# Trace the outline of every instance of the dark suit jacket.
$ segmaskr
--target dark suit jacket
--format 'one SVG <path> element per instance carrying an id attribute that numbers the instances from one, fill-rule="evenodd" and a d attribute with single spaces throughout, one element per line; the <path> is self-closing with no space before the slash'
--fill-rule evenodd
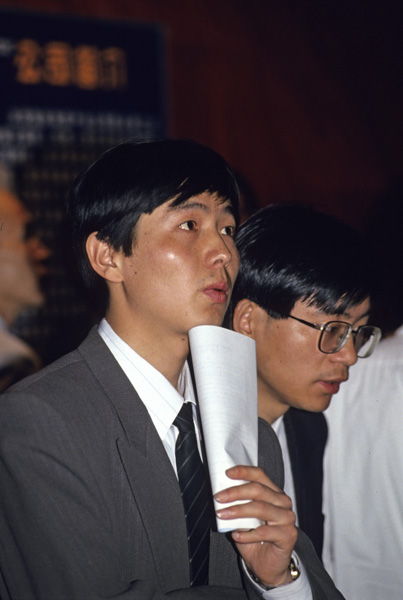
<path id="1" fill-rule="evenodd" d="M 299 526 L 308 536 L 312 542 L 319 557 L 322 555 L 323 541 L 323 528 L 324 520 L 322 509 L 323 463 L 323 458 L 327 435 L 327 424 L 323 413 L 314 413 L 291 408 L 284 414 L 284 423 L 295 489 Z"/>
<path id="2" fill-rule="evenodd" d="M 224 534 L 211 533 L 209 587 L 190 589 L 186 528 L 178 482 L 166 453 L 146 409 L 98 333 L 93 330 L 79 348 L 43 370 L 13 387 L 0 399 L 0 600 L 152 600 L 168 597 L 180 599 L 256 599 L 261 597 L 243 576 L 235 549 Z M 301 534 L 296 548 L 306 567 L 316 599 L 341 599 L 317 558 L 309 541 Z M 283 467 L 276 435 L 266 423 L 260 423 L 259 440 L 259 462 L 276 483 L 283 484 Z"/>

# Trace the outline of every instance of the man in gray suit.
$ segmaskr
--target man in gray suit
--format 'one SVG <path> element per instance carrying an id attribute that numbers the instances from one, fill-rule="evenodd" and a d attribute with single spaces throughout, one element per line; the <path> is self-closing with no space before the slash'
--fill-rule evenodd
<path id="1" fill-rule="evenodd" d="M 108 303 L 105 317 L 78 349 L 10 389 L 0 400 L 0 596 L 2 600 L 69 600 L 193 598 L 230 599 L 263 598 L 341 598 L 317 558 L 309 541 L 296 528 L 290 499 L 282 492 L 283 466 L 277 440 L 267 423 L 259 423 L 259 467 L 236 466 L 227 473 L 235 485 L 215 496 L 220 503 L 235 502 L 235 506 L 218 511 L 221 518 L 255 517 L 263 524 L 252 531 L 235 531 L 228 535 L 210 531 L 208 582 L 195 586 L 190 576 L 187 526 L 178 479 L 175 446 L 179 428 L 174 423 L 184 403 L 191 402 L 199 446 L 203 450 L 188 359 L 188 329 L 201 324 L 221 325 L 238 269 L 238 257 L 233 238 L 239 216 L 238 188 L 226 162 L 212 150 L 187 141 L 170 140 L 144 143 L 125 143 L 106 152 L 77 178 L 67 202 L 67 211 L 85 279 L 90 282 L 98 275 L 108 288 Z"/>

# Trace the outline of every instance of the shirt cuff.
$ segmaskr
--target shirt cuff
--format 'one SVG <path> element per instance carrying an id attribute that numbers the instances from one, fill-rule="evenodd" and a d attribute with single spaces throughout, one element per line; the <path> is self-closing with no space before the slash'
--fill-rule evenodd
<path id="1" fill-rule="evenodd" d="M 313 600 L 312 592 L 306 572 L 297 554 L 293 551 L 292 557 L 301 573 L 298 579 L 287 584 L 268 590 L 264 590 L 257 582 L 253 580 L 243 560 L 242 559 L 243 566 L 248 578 L 256 589 L 261 592 L 263 600 L 278 600 L 282 599 L 309 600 Z"/>

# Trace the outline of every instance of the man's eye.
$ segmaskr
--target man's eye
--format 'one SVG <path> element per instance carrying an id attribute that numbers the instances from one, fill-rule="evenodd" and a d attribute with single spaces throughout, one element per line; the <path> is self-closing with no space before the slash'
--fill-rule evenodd
<path id="1" fill-rule="evenodd" d="M 236 236 L 235 235 L 235 226 L 229 225 L 227 225 L 221 229 L 221 233 L 224 235 L 232 237 Z"/>
<path id="2" fill-rule="evenodd" d="M 187 220 L 179 225 L 180 228 L 185 230 L 192 231 L 196 229 L 196 222 L 192 220 Z"/>

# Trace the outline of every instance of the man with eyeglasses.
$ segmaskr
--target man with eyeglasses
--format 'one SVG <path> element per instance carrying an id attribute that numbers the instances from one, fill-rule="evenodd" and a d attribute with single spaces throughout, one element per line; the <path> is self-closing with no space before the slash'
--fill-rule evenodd
<path id="1" fill-rule="evenodd" d="M 241 264 L 227 316 L 227 325 L 256 341 L 259 416 L 271 424 L 279 437 L 285 464 L 285 491 L 291 497 L 299 526 L 311 539 L 319 556 L 322 552 L 323 538 L 322 494 L 322 458 L 327 435 L 326 421 L 322 413 L 348 377 L 350 367 L 373 352 L 381 336 L 380 329 L 368 324 L 371 306 L 370 299 L 374 277 L 366 246 L 354 230 L 334 218 L 302 205 L 283 204 L 268 206 L 253 215 L 241 227 L 236 237 Z"/>

